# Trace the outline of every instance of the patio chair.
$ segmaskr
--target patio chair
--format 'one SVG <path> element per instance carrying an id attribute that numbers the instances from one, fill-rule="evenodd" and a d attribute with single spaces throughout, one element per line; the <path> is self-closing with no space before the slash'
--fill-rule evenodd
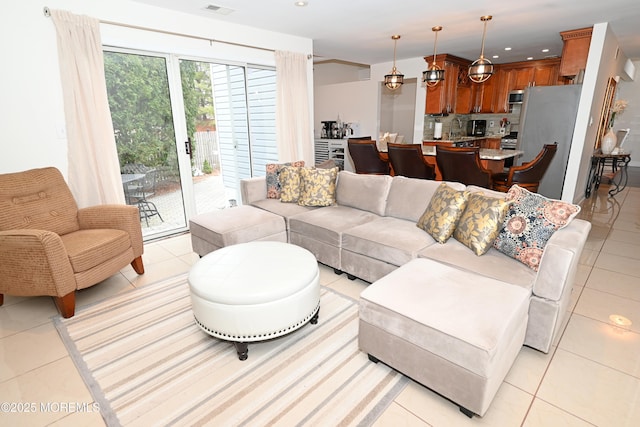
<path id="1" fill-rule="evenodd" d="M 133 180 L 124 184 L 125 196 L 128 204 L 137 205 L 140 213 L 140 220 L 144 219 L 148 227 L 149 225 L 149 218 L 157 215 L 162 222 L 164 222 L 154 202 L 147 200 L 154 195 L 156 190 L 156 179 L 157 173 L 156 169 L 152 169 L 140 164 L 129 164 L 122 167 L 122 172 L 126 174 L 141 175 L 139 179 Z"/>

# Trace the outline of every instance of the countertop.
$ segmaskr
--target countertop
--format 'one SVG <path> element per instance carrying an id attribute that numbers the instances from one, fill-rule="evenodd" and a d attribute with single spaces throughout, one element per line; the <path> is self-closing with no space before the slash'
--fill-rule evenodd
<path id="1" fill-rule="evenodd" d="M 480 158 L 484 160 L 503 160 L 508 158 L 522 155 L 524 152 L 520 150 L 513 150 L 491 149 L 480 149 Z M 431 146 L 423 145 L 422 150 L 424 155 L 435 156 L 436 154 L 436 146 Z"/>
<path id="2" fill-rule="evenodd" d="M 520 150 L 511 150 L 495 149 L 481 148 L 479 152 L 481 160 L 503 160 L 512 157 L 516 157 L 522 155 L 524 152 Z M 428 156 L 436 156 L 436 145 L 423 145 L 422 148 L 423 155 Z M 387 153 L 387 150 L 380 150 L 381 153 Z"/>
<path id="3" fill-rule="evenodd" d="M 423 143 L 453 143 L 458 142 L 479 140 L 486 139 L 502 139 L 505 135 L 498 134 L 496 135 L 474 136 L 468 136 L 456 137 L 444 139 L 437 140 L 431 139 L 423 140 Z"/>

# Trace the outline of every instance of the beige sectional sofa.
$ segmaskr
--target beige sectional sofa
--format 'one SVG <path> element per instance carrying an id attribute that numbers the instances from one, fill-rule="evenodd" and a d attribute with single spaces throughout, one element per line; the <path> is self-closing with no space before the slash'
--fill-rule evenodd
<path id="1" fill-rule="evenodd" d="M 311 251 L 319 261 L 341 272 L 374 283 L 361 295 L 360 346 L 374 360 L 379 359 L 457 403 L 466 414 L 484 414 L 522 344 L 547 353 L 559 333 L 566 314 L 580 256 L 591 226 L 589 222 L 575 219 L 552 235 L 546 246 L 537 271 L 493 248 L 481 257 L 452 237 L 443 244 L 438 243 L 426 232 L 415 226 L 442 182 L 381 175 L 359 175 L 341 170 L 336 181 L 336 205 L 317 208 L 310 208 L 266 198 L 265 178 L 245 179 L 241 184 L 243 203 L 280 215 L 285 218 L 288 241 Z M 458 183 L 446 183 L 451 187 L 501 198 L 506 194 Z M 429 303 L 415 305 L 413 292 L 419 293 L 429 288 Z M 444 312 L 439 308 L 457 298 L 460 302 Z M 433 318 L 425 317 L 424 309 L 441 313 Z M 415 335 L 430 336 L 429 340 L 412 339 Z M 420 359 L 433 362 L 416 368 Z M 447 324 L 459 325 L 451 332 L 447 331 Z M 403 359 L 402 354 L 410 352 L 414 355 Z M 455 362 L 460 352 L 467 355 Z M 457 341 L 448 343 L 452 335 Z"/>

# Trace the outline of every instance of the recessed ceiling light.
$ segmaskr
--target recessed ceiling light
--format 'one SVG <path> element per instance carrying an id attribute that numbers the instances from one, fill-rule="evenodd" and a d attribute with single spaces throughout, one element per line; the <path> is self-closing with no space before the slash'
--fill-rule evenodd
<path id="1" fill-rule="evenodd" d="M 549 49 L 542 49 L 542 52 L 545 53 L 549 52 Z"/>
<path id="2" fill-rule="evenodd" d="M 495 59 L 499 58 L 499 55 L 494 55 L 491 57 Z"/>
<path id="3" fill-rule="evenodd" d="M 504 51 L 505 49 L 505 51 L 509 51 L 513 49 L 510 47 L 505 47 Z"/>
<path id="4" fill-rule="evenodd" d="M 306 1 L 295 1 L 294 3 L 296 6 L 303 7 L 308 5 L 308 2 Z"/>
<path id="5" fill-rule="evenodd" d="M 531 57 L 528 57 L 527 60 L 532 60 L 535 58 Z"/>

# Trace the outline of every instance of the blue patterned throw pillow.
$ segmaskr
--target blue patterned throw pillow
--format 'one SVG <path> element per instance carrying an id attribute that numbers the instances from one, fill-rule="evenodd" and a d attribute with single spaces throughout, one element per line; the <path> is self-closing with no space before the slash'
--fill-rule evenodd
<path id="1" fill-rule="evenodd" d="M 533 193 L 515 184 L 510 189 L 505 199 L 513 202 L 505 218 L 501 229 L 494 243 L 494 247 L 501 252 L 519 261 L 537 271 L 545 246 L 555 231 L 564 227 L 580 212 L 580 206 L 558 200 L 549 199 L 537 193 Z"/>

